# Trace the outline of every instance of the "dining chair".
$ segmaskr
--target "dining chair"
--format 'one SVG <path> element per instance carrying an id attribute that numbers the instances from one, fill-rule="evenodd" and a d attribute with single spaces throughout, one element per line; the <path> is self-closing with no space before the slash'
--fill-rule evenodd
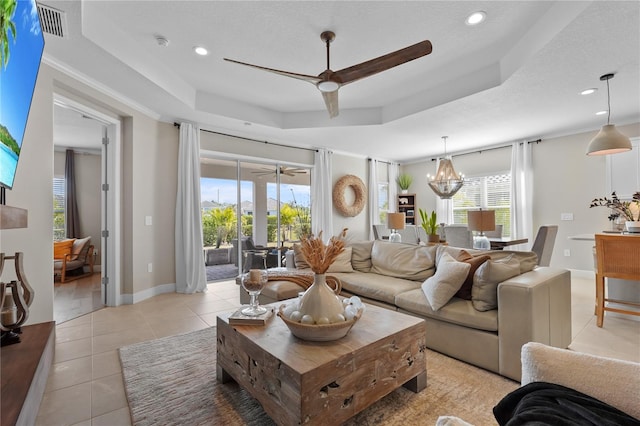
<path id="1" fill-rule="evenodd" d="M 493 231 L 484 231 L 484 235 L 488 238 L 502 238 L 503 230 L 503 225 L 501 224 L 495 224 L 495 230 Z"/>
<path id="2" fill-rule="evenodd" d="M 448 225 L 444 227 L 444 233 L 446 241 L 449 246 L 464 248 L 473 248 L 473 238 L 472 231 L 469 230 L 467 226 L 463 225 Z"/>
<path id="3" fill-rule="evenodd" d="M 596 267 L 596 305 L 597 327 L 603 327 L 604 311 L 640 316 L 640 311 L 624 309 L 605 305 L 606 301 L 622 305 L 640 307 L 640 303 L 610 299 L 605 296 L 605 278 L 616 278 L 624 280 L 640 280 L 640 235 L 595 234 L 597 266 Z"/>
<path id="4" fill-rule="evenodd" d="M 549 266 L 558 230 L 558 225 L 544 225 L 539 228 L 531 250 L 537 254 L 538 258 L 538 266 Z"/>
<path id="5" fill-rule="evenodd" d="M 385 226 L 387 225 L 375 224 L 377 225 L 373 225 L 374 238 L 377 240 L 388 239 L 388 238 L 390 234 L 390 230 Z"/>

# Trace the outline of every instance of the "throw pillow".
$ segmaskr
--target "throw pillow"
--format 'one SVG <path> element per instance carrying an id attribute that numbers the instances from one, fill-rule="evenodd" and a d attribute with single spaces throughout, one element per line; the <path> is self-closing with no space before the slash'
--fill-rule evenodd
<path id="1" fill-rule="evenodd" d="M 307 263 L 304 255 L 301 250 L 301 244 L 297 243 L 296 242 L 293 246 L 294 253 L 295 257 L 295 267 L 298 269 L 310 269 L 310 265 Z"/>
<path id="2" fill-rule="evenodd" d="M 507 258 L 497 261 L 488 260 L 479 267 L 474 275 L 472 290 L 472 303 L 475 309 L 479 311 L 486 311 L 498 308 L 497 299 L 497 288 L 498 284 L 508 279 L 520 274 L 520 265 L 519 261 L 508 256 Z"/>
<path id="3" fill-rule="evenodd" d="M 90 245 L 89 244 L 91 237 L 87 237 L 75 240 L 72 246 L 71 252 L 72 256 L 71 255 L 71 260 L 76 260 L 80 257 L 84 257 L 86 255 L 83 252 L 88 250 Z"/>
<path id="4" fill-rule="evenodd" d="M 491 258 L 487 255 L 473 256 L 465 250 L 462 250 L 456 260 L 470 264 L 470 270 L 464 282 L 461 287 L 454 296 L 466 300 L 472 300 L 472 291 L 474 275 L 477 269 L 485 262 Z"/>
<path id="5" fill-rule="evenodd" d="M 327 272 L 354 272 L 351 262 L 352 252 L 352 247 L 346 247 L 337 257 L 332 264 L 328 268 Z"/>
<path id="6" fill-rule="evenodd" d="M 54 252 L 54 259 L 63 259 L 67 254 L 71 254 L 72 247 L 75 239 L 65 239 L 67 240 L 58 241 L 54 242 L 53 246 Z"/>
<path id="7" fill-rule="evenodd" d="M 428 302 L 434 311 L 438 310 L 448 303 L 458 290 L 466 278 L 471 266 L 466 263 L 456 261 L 451 255 L 445 253 L 441 258 L 437 265 L 435 274 L 425 280 L 421 287 L 426 297 Z"/>

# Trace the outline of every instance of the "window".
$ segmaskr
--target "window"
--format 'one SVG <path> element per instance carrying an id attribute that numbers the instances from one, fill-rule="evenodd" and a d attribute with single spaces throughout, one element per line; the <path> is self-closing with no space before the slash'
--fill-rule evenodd
<path id="1" fill-rule="evenodd" d="M 53 228 L 54 240 L 57 241 L 64 239 L 66 237 L 65 224 L 65 178 L 53 178 Z"/>
<path id="2" fill-rule="evenodd" d="M 511 236 L 510 223 L 511 192 L 511 177 L 510 173 L 501 174 L 469 178 L 465 178 L 465 182 L 462 188 L 453 196 L 453 211 L 455 224 L 467 224 L 467 211 L 480 208 L 495 210 L 496 224 L 503 224 L 503 236 Z"/>

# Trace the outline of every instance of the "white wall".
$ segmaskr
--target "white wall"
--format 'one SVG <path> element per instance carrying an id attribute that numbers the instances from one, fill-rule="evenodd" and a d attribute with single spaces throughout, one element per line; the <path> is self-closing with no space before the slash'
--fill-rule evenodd
<path id="1" fill-rule="evenodd" d="M 333 231 L 330 235 L 339 235 L 343 228 L 348 228 L 347 236 L 351 239 L 358 240 L 367 240 L 369 237 L 369 230 L 371 225 L 369 223 L 368 204 L 359 214 L 354 217 L 347 217 L 343 216 L 333 207 Z M 334 153 L 332 157 L 332 189 L 341 177 L 350 174 L 359 177 L 367 186 L 368 164 L 368 160 L 365 158 Z M 347 205 L 352 205 L 356 195 L 349 187 L 344 194 Z M 329 237 L 326 231 L 324 231 L 324 236 Z"/>
<path id="2" fill-rule="evenodd" d="M 24 252 L 24 272 L 35 293 L 27 325 L 53 320 L 53 232 L 52 221 L 53 213 L 52 192 L 53 158 L 52 130 L 53 126 L 53 91 L 51 70 L 43 65 L 40 69 L 31 107 L 29 120 L 25 133 L 13 189 L 7 192 L 6 205 L 28 209 L 28 228 L 22 229 L 0 230 L 0 251 L 9 254 L 16 252 Z M 16 278 L 12 264 L 7 261 L 1 278 L 4 283 Z"/>

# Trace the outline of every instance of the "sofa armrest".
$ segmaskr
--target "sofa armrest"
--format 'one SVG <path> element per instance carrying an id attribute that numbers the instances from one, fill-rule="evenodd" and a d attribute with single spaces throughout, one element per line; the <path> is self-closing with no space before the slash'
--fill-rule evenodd
<path id="1" fill-rule="evenodd" d="M 562 385 L 586 394 L 615 407 L 636 418 L 640 418 L 640 379 L 640 364 L 632 362 L 608 358 L 562 349 L 554 348 L 538 343 L 526 343 L 522 349 L 522 384 L 540 381 Z"/>
<path id="2" fill-rule="evenodd" d="M 528 342 L 539 342 L 551 346 L 565 348 L 570 344 L 572 336 L 571 331 L 571 276 L 569 270 L 545 267 L 538 267 L 531 271 L 514 277 L 499 284 L 498 289 L 499 359 L 500 374 L 520 381 L 521 369 L 520 355 L 522 346 Z"/>

